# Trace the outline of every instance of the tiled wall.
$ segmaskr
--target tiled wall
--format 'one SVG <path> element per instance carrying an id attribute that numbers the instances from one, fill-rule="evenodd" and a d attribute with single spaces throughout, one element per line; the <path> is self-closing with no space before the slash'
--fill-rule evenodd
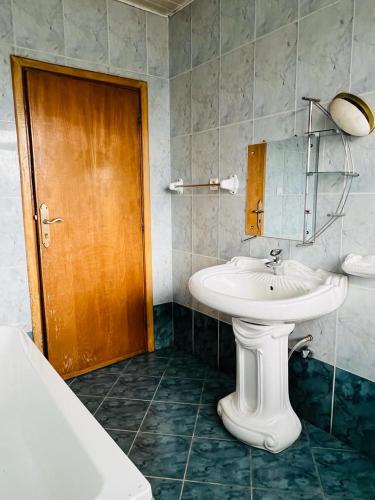
<path id="1" fill-rule="evenodd" d="M 145 80 L 149 82 L 150 149 L 151 171 L 154 304 L 169 302 L 172 296 L 171 259 L 171 216 L 170 195 L 164 190 L 170 179 L 168 31 L 168 20 L 113 0 L 0 0 L 0 324 L 17 325 L 27 330 L 31 330 L 20 194 L 20 188 L 9 59 L 11 53 L 55 63 Z"/>
<path id="2" fill-rule="evenodd" d="M 248 144 L 291 137 L 306 131 L 306 110 L 300 98 L 304 95 L 318 96 L 325 104 L 342 89 L 363 95 L 375 108 L 375 2 L 371 0 L 197 0 L 171 18 L 170 29 L 171 179 L 199 182 L 236 173 L 240 180 L 240 192 L 235 196 L 201 189 L 172 196 L 173 287 L 175 342 L 195 346 L 200 326 L 206 321 L 219 361 L 226 355 L 220 331 L 228 320 L 194 301 L 187 288 L 187 279 L 196 270 L 225 261 L 236 255 L 267 256 L 271 249 L 278 246 L 284 250 L 284 258 L 293 258 L 311 266 L 339 272 L 342 259 L 350 252 L 375 253 L 375 135 L 351 141 L 355 167 L 361 176 L 354 182 L 344 218 L 333 225 L 312 247 L 300 248 L 293 241 L 259 238 L 243 243 L 246 175 L 246 149 Z M 374 408 L 375 356 L 375 280 L 351 279 L 346 304 L 336 313 L 297 326 L 291 338 L 299 338 L 310 332 L 313 336 L 314 362 L 328 379 L 328 425 L 338 432 L 339 403 L 351 401 L 350 392 L 357 398 L 357 424 L 365 428 L 367 437 L 374 436 L 374 425 L 368 416 L 368 407 Z M 194 310 L 190 328 L 184 336 L 184 325 L 189 324 L 189 309 Z M 322 195 L 320 202 L 323 211 L 327 199 Z M 352 416 L 348 404 L 342 412 Z M 317 398 L 323 397 L 317 383 Z M 344 385 L 340 378 L 343 373 L 347 379 Z M 209 319 L 201 320 L 202 313 Z"/>

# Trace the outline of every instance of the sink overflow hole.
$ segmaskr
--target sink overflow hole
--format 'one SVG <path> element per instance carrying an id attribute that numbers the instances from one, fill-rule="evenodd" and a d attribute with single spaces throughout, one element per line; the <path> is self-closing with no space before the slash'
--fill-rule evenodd
<path id="1" fill-rule="evenodd" d="M 270 286 L 270 290 L 273 291 L 274 289 L 274 287 L 272 286 Z"/>

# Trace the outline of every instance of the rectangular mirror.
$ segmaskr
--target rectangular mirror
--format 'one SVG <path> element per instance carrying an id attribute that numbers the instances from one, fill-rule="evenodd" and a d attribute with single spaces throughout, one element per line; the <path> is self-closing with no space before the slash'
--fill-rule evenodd
<path id="1" fill-rule="evenodd" d="M 277 141 L 252 145 L 248 146 L 248 171 L 246 217 L 246 234 L 302 241 L 304 230 L 308 232 L 314 221 L 315 203 L 313 199 L 315 190 L 312 185 L 316 179 L 306 176 L 308 138 L 304 136 Z M 310 170 L 317 170 L 319 137 L 312 137 L 310 152 Z M 305 197 L 311 197 L 311 203 L 306 203 L 310 208 L 305 214 Z"/>

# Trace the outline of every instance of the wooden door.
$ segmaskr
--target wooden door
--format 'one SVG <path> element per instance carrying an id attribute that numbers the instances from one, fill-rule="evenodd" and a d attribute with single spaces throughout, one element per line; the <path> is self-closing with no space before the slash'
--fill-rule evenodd
<path id="1" fill-rule="evenodd" d="M 263 235 L 264 221 L 264 198 L 265 176 L 266 150 L 267 146 L 265 142 L 261 144 L 251 145 L 248 148 L 248 166 L 247 189 L 246 214 L 246 234 L 259 236 Z"/>
<path id="2" fill-rule="evenodd" d="M 41 235 L 44 225 L 38 212 L 39 254 L 45 330 L 48 359 L 60 374 L 66 377 L 85 372 L 146 350 L 147 344 L 146 321 L 141 154 L 140 120 L 140 98 L 138 90 L 97 81 L 32 69 L 28 69 L 25 74 L 36 211 L 44 202 L 49 208 L 49 220 L 60 217 L 65 221 L 50 225 L 50 246 L 44 246 Z"/>

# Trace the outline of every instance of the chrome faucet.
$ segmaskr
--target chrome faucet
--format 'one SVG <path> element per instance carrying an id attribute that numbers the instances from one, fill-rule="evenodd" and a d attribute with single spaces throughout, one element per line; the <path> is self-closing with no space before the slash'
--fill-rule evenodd
<path id="1" fill-rule="evenodd" d="M 282 251 L 282 249 L 278 248 L 276 249 L 272 249 L 270 252 L 270 256 L 274 258 L 273 259 L 269 261 L 265 262 L 265 266 L 269 268 L 273 269 L 274 273 L 277 274 L 276 271 L 278 267 L 279 269 L 282 265 L 281 257 Z"/>

